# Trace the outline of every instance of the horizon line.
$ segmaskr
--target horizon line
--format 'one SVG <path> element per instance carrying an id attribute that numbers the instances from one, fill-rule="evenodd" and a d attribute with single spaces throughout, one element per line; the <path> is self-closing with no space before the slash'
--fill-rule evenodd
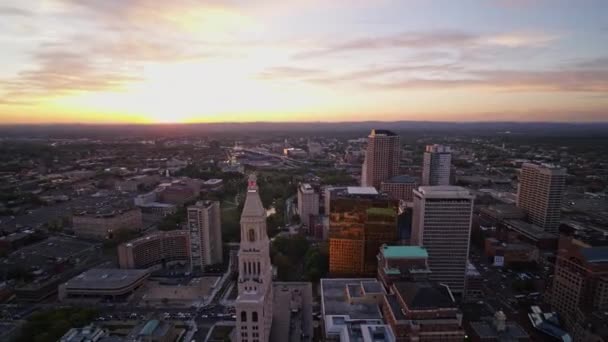
<path id="1" fill-rule="evenodd" d="M 472 121 L 455 121 L 443 120 L 439 121 L 425 120 L 375 120 L 353 121 L 241 121 L 209 122 L 117 122 L 42 122 L 36 123 L 32 122 L 10 123 L 4 123 L 0 122 L 0 127 L 21 126 L 180 126 L 203 125 L 222 125 L 226 124 L 239 125 L 262 124 L 355 124 L 378 123 L 417 123 L 440 124 L 542 124 L 566 124 L 575 125 L 608 124 L 608 119 L 604 120 L 586 121 L 566 121 L 560 120 L 524 121 L 510 120 L 488 121 L 484 120 Z"/>

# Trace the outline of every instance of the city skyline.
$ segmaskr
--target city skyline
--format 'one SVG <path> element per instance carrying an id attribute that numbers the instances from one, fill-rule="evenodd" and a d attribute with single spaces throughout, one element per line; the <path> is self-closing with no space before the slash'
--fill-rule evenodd
<path id="1" fill-rule="evenodd" d="M 37 2 L 6 1 L 1 7 L 3 52 L 0 65 L 0 124 L 25 123 L 161 123 L 287 121 L 319 121 L 324 122 L 377 120 L 466 121 L 608 121 L 608 50 L 606 17 L 608 2 L 586 1 L 574 5 L 569 1 L 515 0 L 447 2 L 435 1 L 291 1 L 287 4 L 273 0 L 249 2 L 229 1 L 103 1 L 46 0 Z"/>

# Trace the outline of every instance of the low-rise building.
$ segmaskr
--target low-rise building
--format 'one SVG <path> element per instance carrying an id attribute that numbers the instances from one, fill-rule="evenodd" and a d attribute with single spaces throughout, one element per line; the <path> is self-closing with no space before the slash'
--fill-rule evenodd
<path id="1" fill-rule="evenodd" d="M 321 291 L 321 304 L 323 331 L 323 338 L 327 341 L 338 341 L 342 342 L 353 341 L 361 341 L 363 333 L 371 328 L 381 330 L 385 333 L 385 341 L 394 341 L 392 330 L 384 323 L 379 306 L 386 293 L 382 285 L 376 278 L 350 278 L 348 279 L 321 279 L 320 283 Z"/>
<path id="2" fill-rule="evenodd" d="M 460 342 L 464 340 L 465 334 L 462 324 L 462 316 L 456 304 L 453 296 L 448 286 L 429 282 L 409 282 L 396 282 L 392 285 L 390 294 L 386 295 L 382 306 L 384 317 L 394 332 L 397 342 L 430 341 L 437 341 Z"/>
<path id="3" fill-rule="evenodd" d="M 478 342 L 520 342 L 531 341 L 530 337 L 526 331 L 517 323 L 506 320 L 506 315 L 501 311 L 497 311 L 493 318 L 485 318 L 480 321 L 470 322 L 469 325 L 469 336 L 471 341 Z"/>
<path id="4" fill-rule="evenodd" d="M 95 302 L 105 300 L 125 300 L 140 287 L 144 284 L 150 273 L 146 270 L 112 269 L 92 268 L 60 285 L 58 289 L 59 293 L 58 297 L 62 301 Z"/>
<path id="5" fill-rule="evenodd" d="M 72 328 L 67 332 L 60 338 L 59 342 L 102 342 L 105 338 L 109 336 L 108 331 L 102 328 L 92 324 L 79 328 Z"/>
<path id="6" fill-rule="evenodd" d="M 140 231 L 143 227 L 142 215 L 140 208 L 127 208 L 105 208 L 98 210 L 87 210 L 78 212 L 74 214 L 72 219 L 74 232 L 80 238 L 101 240 L 106 239 L 112 239 L 115 232 L 121 229 L 125 229 L 135 231 Z"/>
<path id="7" fill-rule="evenodd" d="M 0 272 L 5 274 L 15 269 L 27 269 L 32 281 L 17 281 L 15 288 L 15 293 L 20 301 L 38 302 L 55 294 L 60 284 L 80 273 L 87 268 L 99 263 L 101 254 L 101 245 L 66 237 L 52 236 L 45 240 L 22 248 L 10 254 L 0 266 Z"/>
<path id="8" fill-rule="evenodd" d="M 120 191 L 135 192 L 139 191 L 139 190 L 147 188 L 151 188 L 155 185 L 160 181 L 160 175 L 156 174 L 150 175 L 138 175 L 124 180 L 116 183 L 116 189 Z"/>
<path id="9" fill-rule="evenodd" d="M 127 341 L 148 342 L 175 342 L 179 335 L 179 330 L 176 328 L 174 323 L 170 321 L 164 321 L 156 319 L 151 320 L 143 323 L 135 327 L 127 337 Z"/>
<path id="10" fill-rule="evenodd" d="M 537 262 L 539 257 L 539 251 L 537 247 L 526 243 L 505 243 L 500 241 L 495 238 L 486 238 L 484 245 L 484 253 L 489 258 L 493 258 L 495 266 L 503 267 L 508 267 L 517 264 L 527 264 Z"/>

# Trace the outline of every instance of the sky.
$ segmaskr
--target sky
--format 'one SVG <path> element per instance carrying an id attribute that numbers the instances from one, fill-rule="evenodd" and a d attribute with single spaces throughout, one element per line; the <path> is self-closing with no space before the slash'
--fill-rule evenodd
<path id="1" fill-rule="evenodd" d="M 554 121 L 577 122 L 608 121 L 608 1 L 604 0 L 287 0 L 27 0 L 4 0 L 0 2 L 0 124 L 27 123 L 184 123 L 195 122 L 424 120 L 429 121 Z"/>

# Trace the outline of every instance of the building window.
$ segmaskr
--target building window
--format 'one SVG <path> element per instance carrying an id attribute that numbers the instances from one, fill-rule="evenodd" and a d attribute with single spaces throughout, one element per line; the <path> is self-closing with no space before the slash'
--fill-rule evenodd
<path id="1" fill-rule="evenodd" d="M 257 322 L 258 320 L 258 313 L 254 311 L 252 314 L 252 320 L 253 322 Z"/>
<path id="2" fill-rule="evenodd" d="M 247 320 L 247 316 L 246 311 L 242 311 L 241 314 L 241 322 L 246 322 Z"/>
<path id="3" fill-rule="evenodd" d="M 251 228 L 248 232 L 248 238 L 250 242 L 254 242 L 255 240 L 255 231 L 252 229 Z"/>

